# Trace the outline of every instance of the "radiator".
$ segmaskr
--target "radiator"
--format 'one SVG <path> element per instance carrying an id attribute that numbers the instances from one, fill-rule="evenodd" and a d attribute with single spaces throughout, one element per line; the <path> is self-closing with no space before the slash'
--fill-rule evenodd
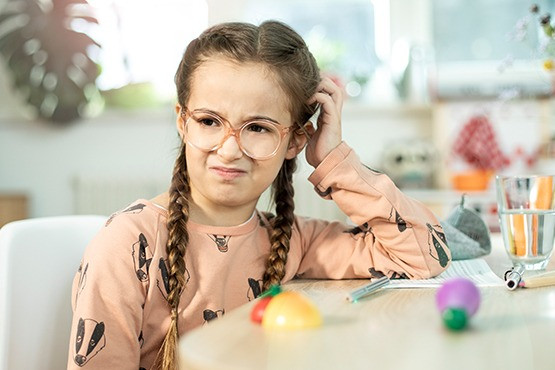
<path id="1" fill-rule="evenodd" d="M 307 178 L 300 175 L 294 175 L 294 187 L 295 193 L 294 197 L 295 209 L 295 214 L 302 216 L 327 220 L 332 221 L 337 220 L 342 221 L 346 221 L 347 218 L 333 201 L 323 199 L 317 195 L 312 184 L 305 179 Z M 274 212 L 274 210 L 271 206 L 271 192 L 268 190 L 263 193 L 259 200 L 257 208 L 262 211 L 267 211 Z"/>
<path id="2" fill-rule="evenodd" d="M 132 178 L 76 176 L 73 180 L 72 188 L 73 190 L 73 206 L 75 214 L 89 214 L 110 215 L 114 212 L 122 209 L 132 202 L 140 198 L 149 199 L 168 190 L 169 185 L 169 181 L 144 178 Z"/>
<path id="3" fill-rule="evenodd" d="M 75 214 L 90 214 L 109 215 L 124 208 L 132 202 L 140 198 L 149 199 L 169 189 L 169 180 L 159 180 L 147 178 L 131 178 L 76 176 L 73 180 L 73 206 Z M 345 221 L 346 218 L 333 201 L 325 200 L 319 197 L 315 192 L 311 183 L 306 180 L 306 174 L 296 174 L 294 178 L 295 198 L 295 213 L 304 216 L 329 220 L 338 220 Z M 257 208 L 262 211 L 273 211 L 270 199 L 270 190 L 262 194 L 258 203 Z"/>
<path id="4" fill-rule="evenodd" d="M 295 193 L 294 197 L 295 207 L 295 215 L 303 216 L 331 221 L 336 221 L 349 222 L 346 216 L 332 200 L 326 200 L 322 198 L 315 192 L 314 187 L 307 179 L 314 170 L 306 161 L 303 153 L 298 159 L 297 164 L 298 168 L 293 177 L 293 184 Z M 271 207 L 271 195 L 269 189 L 260 196 L 257 208 L 262 211 L 274 211 Z"/>

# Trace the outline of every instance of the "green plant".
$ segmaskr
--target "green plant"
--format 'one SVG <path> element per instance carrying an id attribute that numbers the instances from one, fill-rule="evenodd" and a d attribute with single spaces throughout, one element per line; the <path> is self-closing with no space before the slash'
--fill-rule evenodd
<path id="1" fill-rule="evenodd" d="M 100 72 L 99 67 L 91 58 L 90 52 L 92 48 L 99 47 L 98 43 L 85 33 L 81 31 L 88 26 L 98 23 L 87 0 L 5 0 L 4 6 L 0 8 L 0 55 L 4 59 L 14 87 L 36 112 L 37 116 L 52 122 L 63 123 L 69 122 L 85 115 L 91 104 L 97 103 L 101 98 L 95 82 Z"/>

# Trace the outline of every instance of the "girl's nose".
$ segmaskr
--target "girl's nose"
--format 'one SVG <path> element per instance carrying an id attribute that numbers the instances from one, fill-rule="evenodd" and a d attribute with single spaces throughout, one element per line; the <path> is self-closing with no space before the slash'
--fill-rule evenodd
<path id="1" fill-rule="evenodd" d="M 235 135 L 231 135 L 225 140 L 217 151 L 217 154 L 228 161 L 236 160 L 240 158 L 244 155 L 239 144 Z"/>

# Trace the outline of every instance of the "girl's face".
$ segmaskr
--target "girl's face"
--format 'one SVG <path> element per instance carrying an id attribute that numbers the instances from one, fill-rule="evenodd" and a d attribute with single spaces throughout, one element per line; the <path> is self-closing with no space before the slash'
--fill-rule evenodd
<path id="1" fill-rule="evenodd" d="M 292 131 L 284 136 L 275 155 L 269 159 L 259 160 L 252 159 L 241 150 L 235 136 L 229 136 L 219 148 L 210 152 L 203 151 L 190 144 L 186 144 L 186 156 L 191 188 L 191 195 L 195 204 L 204 209 L 215 209 L 244 207 L 252 212 L 262 192 L 271 185 L 285 160 L 295 157 L 302 148 L 304 142 L 303 137 L 296 137 Z M 193 75 L 189 100 L 186 107 L 189 112 L 201 110 L 211 112 L 225 119 L 236 129 L 251 119 L 264 117 L 279 123 L 283 127 L 293 126 L 293 121 L 288 106 L 287 98 L 270 71 L 261 64 L 251 63 L 241 64 L 221 58 L 210 58 L 199 66 Z M 186 139 L 184 127 L 188 114 L 178 115 L 177 125 L 182 137 Z"/>

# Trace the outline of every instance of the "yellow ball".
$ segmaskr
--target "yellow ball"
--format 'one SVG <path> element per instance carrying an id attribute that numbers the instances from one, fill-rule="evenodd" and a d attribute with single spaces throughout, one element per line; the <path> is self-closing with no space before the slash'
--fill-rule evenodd
<path id="1" fill-rule="evenodd" d="M 554 69 L 555 65 L 553 61 L 554 60 L 549 59 L 545 59 L 547 60 L 544 60 L 543 65 L 544 69 L 549 70 L 547 71 L 552 71 Z"/>
<path id="2" fill-rule="evenodd" d="M 307 298 L 298 292 L 290 291 L 285 291 L 273 297 L 265 310 L 262 321 L 262 327 L 269 329 L 284 329 L 289 330 L 311 328 L 322 326 L 322 317 L 317 307 Z"/>

